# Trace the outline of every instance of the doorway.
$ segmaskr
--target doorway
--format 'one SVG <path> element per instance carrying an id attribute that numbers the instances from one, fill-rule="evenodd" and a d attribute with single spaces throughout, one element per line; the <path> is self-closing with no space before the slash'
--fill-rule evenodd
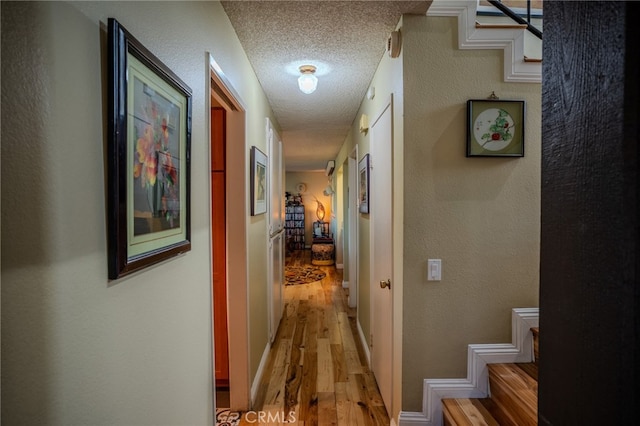
<path id="1" fill-rule="evenodd" d="M 211 105 L 211 141 L 210 145 L 211 159 L 211 194 L 212 264 L 214 332 L 213 333 L 214 345 L 216 401 L 220 407 L 230 408 L 229 373 L 229 352 L 227 311 L 228 313 L 226 266 L 227 257 L 226 248 L 227 237 L 226 232 L 226 110 L 218 105 Z"/>
<path id="2" fill-rule="evenodd" d="M 246 214 L 236 214 L 248 211 L 246 197 L 237 195 L 246 193 L 247 175 L 245 129 L 245 109 L 239 97 L 213 58 L 208 54 L 209 92 L 210 175 L 210 222 L 211 253 L 210 271 L 212 290 L 212 362 L 214 374 L 212 381 L 214 396 L 219 388 L 225 392 L 214 405 L 218 408 L 228 408 L 239 411 L 250 409 L 250 392 L 247 307 L 248 276 L 247 267 L 247 231 Z"/>

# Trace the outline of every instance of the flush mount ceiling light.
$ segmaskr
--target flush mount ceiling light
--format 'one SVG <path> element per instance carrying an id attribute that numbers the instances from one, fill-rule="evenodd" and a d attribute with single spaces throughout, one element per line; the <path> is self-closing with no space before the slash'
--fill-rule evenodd
<path id="1" fill-rule="evenodd" d="M 298 78 L 298 82 L 299 88 L 303 93 L 308 94 L 312 93 L 316 90 L 317 86 L 318 79 L 314 74 L 316 71 L 316 67 L 312 65 L 303 65 L 299 67 L 299 69 L 301 74 Z"/>

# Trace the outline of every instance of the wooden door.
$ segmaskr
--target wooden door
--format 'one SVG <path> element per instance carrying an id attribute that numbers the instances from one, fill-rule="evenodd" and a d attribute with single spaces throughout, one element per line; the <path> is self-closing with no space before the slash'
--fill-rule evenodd
<path id="1" fill-rule="evenodd" d="M 226 270 L 226 200 L 225 151 L 226 131 L 225 127 L 226 121 L 225 110 L 221 108 L 211 108 L 211 149 L 212 231 L 213 298 L 214 314 L 215 375 L 216 387 L 229 387 L 229 365 L 228 342 Z"/>

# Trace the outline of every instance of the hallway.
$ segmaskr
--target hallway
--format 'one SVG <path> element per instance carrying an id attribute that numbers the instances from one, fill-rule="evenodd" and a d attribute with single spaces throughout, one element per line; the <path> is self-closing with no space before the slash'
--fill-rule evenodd
<path id="1" fill-rule="evenodd" d="M 284 297 L 284 314 L 266 366 L 253 412 L 245 413 L 242 417 L 241 425 L 261 423 L 257 420 L 261 410 L 271 413 L 272 424 L 322 425 L 389 425 L 390 421 L 373 375 L 367 365 L 367 361 L 358 336 L 356 325 L 356 309 L 347 307 L 347 290 L 342 288 L 342 272 L 333 266 L 318 266 L 326 273 L 326 277 L 315 283 L 285 286 Z M 310 265 L 310 250 L 296 251 L 285 259 L 287 266 L 297 266 Z"/>

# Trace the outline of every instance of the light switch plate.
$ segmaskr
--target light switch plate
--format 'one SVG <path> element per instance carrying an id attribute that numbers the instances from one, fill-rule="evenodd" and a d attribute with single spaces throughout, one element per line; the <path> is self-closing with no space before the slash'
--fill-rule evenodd
<path id="1" fill-rule="evenodd" d="M 428 259 L 428 263 L 427 278 L 428 281 L 441 281 L 442 273 L 442 264 L 441 259 Z"/>

